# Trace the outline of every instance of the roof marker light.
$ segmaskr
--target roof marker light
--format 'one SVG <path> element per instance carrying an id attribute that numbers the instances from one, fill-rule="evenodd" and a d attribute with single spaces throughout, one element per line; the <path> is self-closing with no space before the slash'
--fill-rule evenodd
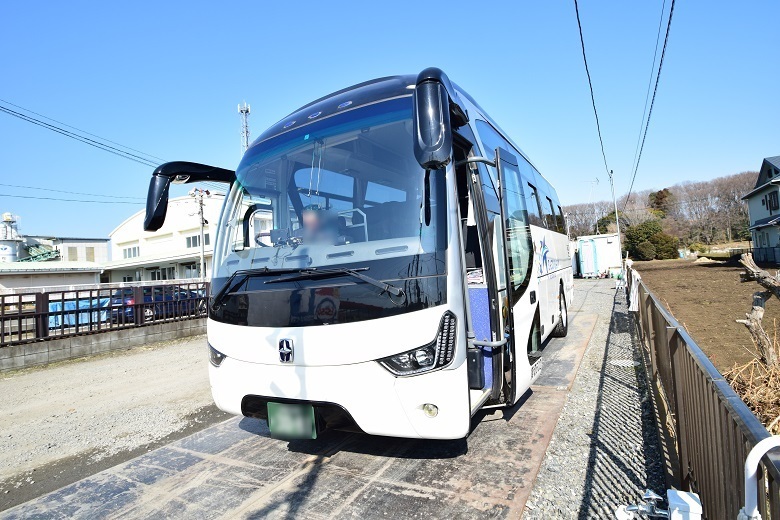
<path id="1" fill-rule="evenodd" d="M 288 128 L 295 124 L 297 122 L 294 120 L 286 123 L 283 128 Z"/>
<path id="2" fill-rule="evenodd" d="M 323 112 L 319 111 L 308 116 L 308 119 L 313 119 L 319 116 Z"/>
<path id="3" fill-rule="evenodd" d="M 338 109 L 342 109 L 347 107 L 351 105 L 352 103 L 352 101 L 347 101 L 342 103 L 337 106 Z"/>

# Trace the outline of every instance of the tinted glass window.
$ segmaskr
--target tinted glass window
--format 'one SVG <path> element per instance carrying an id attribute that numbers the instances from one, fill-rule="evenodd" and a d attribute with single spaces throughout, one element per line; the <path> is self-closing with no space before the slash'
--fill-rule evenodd
<path id="1" fill-rule="evenodd" d="M 531 247 L 530 230 L 527 224 L 527 217 L 524 196 L 519 172 L 514 165 L 510 166 L 505 163 L 503 173 L 505 185 L 505 201 L 504 199 L 506 218 L 505 229 L 507 240 L 507 255 L 509 263 L 509 275 L 514 291 L 518 292 L 527 284 L 530 271 Z"/>
<path id="2" fill-rule="evenodd" d="M 540 207 L 540 203 L 537 188 L 528 182 L 527 187 L 526 204 L 529 220 L 529 224 L 541 227 L 544 227 L 544 223 L 542 219 L 542 213 Z"/>
<path id="3" fill-rule="evenodd" d="M 557 219 L 559 232 L 564 233 L 566 233 L 566 224 L 564 215 L 562 209 L 560 205 L 558 205 L 557 208 Z"/>
<path id="4" fill-rule="evenodd" d="M 407 198 L 407 194 L 405 191 L 389 186 L 373 182 L 369 182 L 367 186 L 365 198 L 367 205 L 381 204 L 387 202 L 406 202 Z"/>
<path id="5" fill-rule="evenodd" d="M 545 202 L 543 203 L 543 207 L 544 219 L 547 225 L 548 229 L 555 231 L 563 232 L 558 228 L 557 216 L 556 217 L 552 200 L 548 197 L 545 197 Z"/>

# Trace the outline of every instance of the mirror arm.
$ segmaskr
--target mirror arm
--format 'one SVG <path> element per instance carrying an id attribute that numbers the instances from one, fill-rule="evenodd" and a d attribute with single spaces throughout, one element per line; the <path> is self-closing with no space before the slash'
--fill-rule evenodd
<path id="1" fill-rule="evenodd" d="M 235 171 L 207 165 L 182 161 L 175 161 L 162 164 L 155 169 L 152 176 L 161 176 L 170 178 L 172 183 L 177 184 L 206 181 L 227 183 L 232 184 L 236 179 Z"/>
<path id="2" fill-rule="evenodd" d="M 495 161 L 491 161 L 484 157 L 478 156 L 474 156 L 460 161 L 456 161 L 453 166 L 460 166 L 464 164 L 483 163 L 490 166 L 495 167 L 496 165 Z"/>
<path id="3" fill-rule="evenodd" d="M 208 181 L 226 183 L 232 186 L 236 179 L 236 171 L 191 162 L 177 161 L 163 164 L 157 167 L 153 172 L 147 195 L 146 213 L 144 223 L 144 231 L 156 231 L 163 225 L 166 218 L 170 183 L 181 184 L 192 182 Z"/>

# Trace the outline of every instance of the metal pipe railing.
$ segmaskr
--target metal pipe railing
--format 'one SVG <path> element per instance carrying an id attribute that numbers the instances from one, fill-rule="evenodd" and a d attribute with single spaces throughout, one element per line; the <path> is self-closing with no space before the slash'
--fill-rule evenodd
<path id="1" fill-rule="evenodd" d="M 92 334 L 122 328 L 142 326 L 163 321 L 199 318 L 207 316 L 208 282 L 183 282 L 179 281 L 153 284 L 105 284 L 95 287 L 75 289 L 70 288 L 53 291 L 32 290 L 13 294 L 0 294 L 0 348 L 77 335 Z"/>
<path id="2" fill-rule="evenodd" d="M 740 398 L 688 333 L 629 268 L 627 279 L 629 294 L 636 298 L 636 321 L 642 345 L 649 355 L 651 383 L 669 406 L 669 429 L 675 440 L 677 456 L 679 461 L 676 478 L 682 489 L 700 494 L 706 519 L 737 518 L 745 494 L 744 463 L 749 451 L 765 439 L 770 438 L 770 434 Z M 750 490 L 763 518 L 780 520 L 780 453 L 768 453 L 760 457 L 757 475 L 758 485 L 755 494 Z"/>

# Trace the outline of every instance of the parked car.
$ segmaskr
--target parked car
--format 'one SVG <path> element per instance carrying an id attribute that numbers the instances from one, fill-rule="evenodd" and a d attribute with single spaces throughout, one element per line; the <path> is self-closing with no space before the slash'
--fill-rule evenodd
<path id="1" fill-rule="evenodd" d="M 205 289 L 190 290 L 174 286 L 142 287 L 143 300 L 141 308 L 145 322 L 174 317 L 206 314 Z M 131 323 L 135 322 L 136 302 L 134 288 L 129 287 L 115 290 L 111 296 L 111 321 L 119 323 Z"/>

